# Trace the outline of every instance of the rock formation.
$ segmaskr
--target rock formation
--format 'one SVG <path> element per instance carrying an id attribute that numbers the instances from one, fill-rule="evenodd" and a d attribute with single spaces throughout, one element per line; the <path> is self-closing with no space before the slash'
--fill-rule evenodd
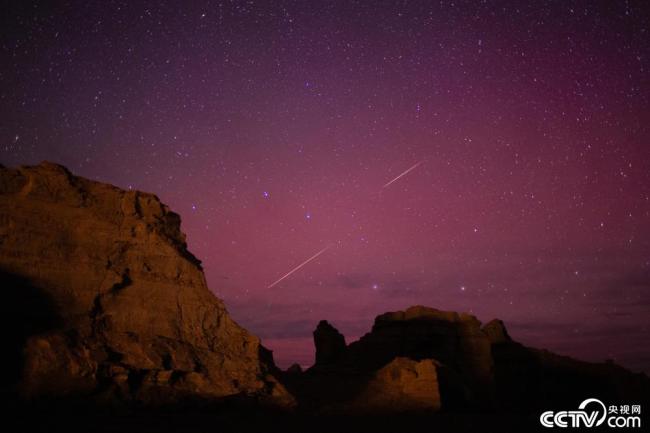
<path id="1" fill-rule="evenodd" d="M 218 398 L 235 395 L 247 395 L 281 404 L 291 404 L 291 397 L 271 374 L 274 367 L 270 353 L 260 345 L 260 340 L 235 323 L 229 316 L 223 303 L 208 290 L 200 262 L 187 250 L 184 235 L 180 229 L 180 217 L 151 194 L 126 190 L 74 176 L 63 167 L 48 162 L 37 166 L 14 169 L 0 168 L 0 268 L 5 296 L 2 330 L 10 343 L 2 385 L 5 392 L 16 390 L 24 397 L 33 398 L 48 396 L 92 396 L 96 398 L 152 404 L 175 402 L 185 398 Z"/>
<path id="2" fill-rule="evenodd" d="M 381 314 L 376 318 L 372 331 L 345 347 L 339 346 L 338 361 L 317 362 L 298 379 L 294 378 L 288 383 L 297 396 L 308 404 L 336 412 L 406 412 L 425 408 L 429 411 L 444 410 L 470 410 L 475 409 L 536 411 L 545 407 L 557 407 L 560 403 L 570 408 L 589 396 L 609 401 L 626 401 L 649 402 L 650 382 L 645 375 L 632 373 L 616 365 L 582 362 L 540 350 L 528 348 L 512 340 L 502 320 L 494 320 L 483 326 L 475 317 L 468 314 L 442 311 L 416 305 L 404 311 Z M 327 335 L 341 335 L 329 325 L 324 326 L 322 321 L 317 328 L 327 328 Z"/>
<path id="3" fill-rule="evenodd" d="M 489 340 L 491 344 L 511 342 L 512 340 L 507 331 L 505 325 L 502 320 L 494 319 L 483 326 L 482 330 Z"/>
<path id="4" fill-rule="evenodd" d="M 492 392 L 493 368 L 490 341 L 480 328 L 480 323 L 475 317 L 468 314 L 442 311 L 415 305 L 407 310 L 382 314 L 376 318 L 371 332 L 361 337 L 359 341 L 351 343 L 347 355 L 348 361 L 374 368 L 378 367 L 396 357 L 407 357 L 415 360 L 434 359 L 446 367 L 443 382 L 452 382 L 464 399 L 488 405 Z"/>
<path id="5" fill-rule="evenodd" d="M 313 334 L 316 353 L 316 364 L 321 365 L 331 364 L 339 360 L 345 351 L 346 347 L 344 336 L 328 322 L 324 320 L 318 323 L 318 325 Z"/>
<path id="6" fill-rule="evenodd" d="M 649 404 L 650 385 L 646 375 L 632 373 L 616 365 L 588 363 L 523 346 L 511 339 L 502 321 L 494 320 L 483 326 L 473 315 L 418 306 L 377 316 L 370 332 L 346 346 L 345 337 L 326 321 L 321 321 L 315 330 L 316 364 L 304 372 L 296 365 L 283 374 L 273 364 L 272 354 L 252 335 L 232 321 L 222 302 L 209 291 L 199 262 L 187 249 L 179 218 L 152 194 L 130 191 L 76 177 L 61 166 L 47 163 L 15 169 L 0 168 L 0 278 L 3 290 L 0 315 L 3 346 L 1 392 L 27 400 L 77 398 L 107 405 L 121 404 L 159 407 L 182 402 L 235 400 L 260 401 L 287 408 L 296 404 L 304 413 L 331 414 L 387 414 L 485 410 L 534 412 L 551 407 L 573 408 L 588 396 L 617 404 Z"/>
<path id="7" fill-rule="evenodd" d="M 441 405 L 437 372 L 437 368 L 434 361 L 430 359 L 417 361 L 407 358 L 398 357 L 374 372 L 358 395 L 349 404 L 348 411 L 363 413 L 400 413 L 438 411 Z"/>
<path id="8" fill-rule="evenodd" d="M 434 360 L 441 387 L 443 387 L 442 397 L 446 406 L 490 406 L 493 402 L 493 362 L 491 354 L 491 344 L 486 334 L 481 330 L 480 323 L 475 317 L 467 314 L 443 311 L 416 305 L 404 311 L 386 313 L 377 317 L 371 331 L 346 347 L 338 345 L 336 361 L 323 361 L 317 356 L 315 366 L 309 371 L 314 375 L 331 375 L 338 370 L 345 372 L 346 382 L 355 381 L 354 376 L 369 376 L 369 380 L 376 376 L 377 372 L 397 358 L 407 358 L 415 361 Z M 338 341 L 344 341 L 343 336 L 326 322 L 321 321 L 314 336 L 324 334 L 327 328 L 327 335 L 338 335 Z M 420 402 L 422 406 L 430 405 L 430 400 Z M 360 384 L 358 388 L 363 389 L 366 385 Z M 379 385 L 375 381 L 374 390 Z M 439 397 L 437 407 L 441 407 Z M 366 392 L 357 390 L 352 392 Z"/>
<path id="9" fill-rule="evenodd" d="M 555 354 L 546 350 L 530 348 L 511 340 L 493 342 L 492 350 L 495 367 L 494 373 L 497 397 L 501 408 L 511 410 L 539 410 L 549 407 L 571 407 L 588 396 L 611 402 L 622 401 L 635 401 L 643 405 L 650 404 L 650 381 L 644 373 L 633 373 L 611 362 L 597 363 L 586 362 Z"/>

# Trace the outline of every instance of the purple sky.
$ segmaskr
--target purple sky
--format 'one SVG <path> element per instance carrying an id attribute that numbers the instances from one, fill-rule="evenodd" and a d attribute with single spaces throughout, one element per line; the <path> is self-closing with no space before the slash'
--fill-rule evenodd
<path id="1" fill-rule="evenodd" d="M 368 331 L 376 314 L 417 304 L 475 313 L 481 320 L 504 319 L 512 335 L 523 343 L 590 360 L 613 359 L 633 369 L 650 371 L 650 73 L 650 10 L 645 2 L 496 1 L 388 2 L 161 2 L 71 1 L 39 6 L 14 1 L 1 15 L 0 162 L 11 166 L 48 160 L 67 165 L 74 173 L 123 187 L 154 192 L 182 216 L 191 251 L 203 260 L 210 288 L 225 301 L 235 319 L 264 340 L 281 366 L 313 362 L 312 332 L 319 320 L 328 319 L 351 340 Z M 272 288 L 268 285 L 329 245 L 324 253 Z M 383 189 L 383 185 L 420 161 L 421 165 Z"/>

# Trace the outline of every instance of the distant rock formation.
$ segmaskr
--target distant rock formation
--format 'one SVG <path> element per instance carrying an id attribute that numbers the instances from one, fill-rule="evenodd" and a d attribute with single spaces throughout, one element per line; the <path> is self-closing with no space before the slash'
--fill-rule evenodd
<path id="1" fill-rule="evenodd" d="M 271 354 L 260 345 L 260 340 L 232 321 L 222 302 L 209 291 L 199 262 L 187 249 L 184 235 L 180 229 L 180 217 L 151 194 L 126 190 L 74 176 L 62 166 L 44 162 L 37 166 L 14 169 L 0 168 L 0 268 L 3 291 L 2 334 L 8 345 L 3 347 L 3 392 L 17 391 L 25 398 L 84 396 L 113 401 L 133 401 L 146 404 L 168 404 L 187 398 L 217 398 L 236 395 L 246 395 L 283 405 L 290 405 L 293 399 L 271 374 L 274 368 Z"/>
<path id="2" fill-rule="evenodd" d="M 431 358 L 417 361 L 407 358 L 397 357 L 384 366 L 374 372 L 360 392 L 348 405 L 348 411 L 359 413 L 400 413 L 438 411 L 441 405 L 436 364 Z"/>
<path id="3" fill-rule="evenodd" d="M 482 329 L 483 332 L 487 337 L 491 343 L 491 344 L 512 342 L 512 340 L 507 331 L 505 325 L 502 320 L 494 319 L 485 325 L 484 325 Z"/>
<path id="4" fill-rule="evenodd" d="M 446 383 L 450 382 L 458 395 L 454 397 L 488 406 L 492 397 L 493 366 L 490 341 L 480 328 L 480 323 L 475 317 L 468 314 L 442 311 L 420 306 L 415 306 L 403 311 L 382 314 L 376 318 L 372 331 L 349 345 L 347 356 L 349 362 L 376 368 L 396 357 L 407 357 L 415 360 L 434 359 L 444 365 L 446 369 L 441 380 Z"/>
<path id="5" fill-rule="evenodd" d="M 346 347 L 337 344 L 337 362 L 319 360 L 298 379 L 294 378 L 287 383 L 304 405 L 317 407 L 321 410 L 339 412 L 407 412 L 426 408 L 430 411 L 479 409 L 502 410 L 536 410 L 561 404 L 571 407 L 588 397 L 600 398 L 604 401 L 634 401 L 648 403 L 650 399 L 650 382 L 645 374 L 635 374 L 611 363 L 588 363 L 526 347 L 512 340 L 501 320 L 494 320 L 483 326 L 473 315 L 442 311 L 426 307 L 416 306 L 403 311 L 382 314 L 376 318 L 372 331 Z M 323 320 L 317 328 L 326 329 L 326 334 L 341 341 L 340 333 Z"/>
<path id="6" fill-rule="evenodd" d="M 569 407 L 588 397 L 598 398 L 604 402 L 635 401 L 643 405 L 650 404 L 650 381 L 644 373 L 633 373 L 611 362 L 596 363 L 586 362 L 555 354 L 546 350 L 530 348 L 511 340 L 495 342 L 491 347 L 495 366 L 494 373 L 497 398 L 502 409 L 513 410 L 542 409 L 546 407 Z"/>
<path id="7" fill-rule="evenodd" d="M 346 347 L 345 339 L 343 335 L 327 321 L 323 320 L 318 325 L 313 334 L 316 353 L 315 357 L 317 365 L 325 365 L 334 363 L 339 360 L 341 356 L 345 353 Z"/>

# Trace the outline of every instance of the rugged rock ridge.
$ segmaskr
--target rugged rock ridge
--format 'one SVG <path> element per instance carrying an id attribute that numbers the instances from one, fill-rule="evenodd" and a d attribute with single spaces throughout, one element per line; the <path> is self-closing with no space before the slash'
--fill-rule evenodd
<path id="1" fill-rule="evenodd" d="M 300 398 L 309 400 L 314 393 L 319 396 L 315 405 L 326 411 L 365 412 L 376 410 L 383 412 L 435 411 L 443 407 L 492 407 L 494 402 L 493 363 L 490 340 L 481 328 L 481 323 L 473 316 L 463 313 L 447 312 L 420 306 L 414 306 L 404 311 L 390 312 L 377 316 L 371 331 L 345 347 L 344 338 L 329 322 L 321 321 L 314 333 L 316 349 L 316 363 L 302 377 L 302 384 L 294 377 L 289 378 L 290 389 Z M 369 397 L 376 394 L 385 394 L 384 397 Z M 335 346 L 336 350 L 323 350 Z M 333 339 L 340 342 L 332 345 Z"/>
<path id="2" fill-rule="evenodd" d="M 424 413 L 479 409 L 532 412 L 552 408 L 570 409 L 589 396 L 613 403 L 650 404 L 650 382 L 644 374 L 634 374 L 612 363 L 587 363 L 524 346 L 511 339 L 503 322 L 495 319 L 483 326 L 474 316 L 419 306 L 378 316 L 370 332 L 348 345 L 343 335 L 327 321 L 321 321 L 315 330 L 316 364 L 304 372 L 296 365 L 283 375 L 274 367 L 271 355 L 255 337 L 232 321 L 222 302 L 209 291 L 199 262 L 187 249 L 179 218 L 152 194 L 130 191 L 76 177 L 59 165 L 46 163 L 11 170 L 0 166 L 0 278 L 4 301 L 0 303 L 0 337 L 3 344 L 1 391 L 29 399 L 79 397 L 102 404 L 137 403 L 156 406 L 189 401 L 217 401 L 234 396 L 244 396 L 285 407 L 295 405 L 309 414 L 367 414 Z"/>
<path id="3" fill-rule="evenodd" d="M 440 367 L 442 380 L 454 387 L 454 399 L 461 398 L 468 402 L 479 402 L 487 404 L 491 399 L 493 385 L 491 347 L 490 341 L 481 329 L 481 323 L 473 316 L 465 313 L 447 312 L 421 306 L 415 306 L 403 311 L 385 313 L 376 318 L 371 332 L 363 336 L 360 340 L 349 345 L 347 357 L 349 362 L 374 367 L 379 366 L 396 357 L 406 357 L 417 360 L 434 359 L 445 367 Z"/>
<path id="4" fill-rule="evenodd" d="M 231 320 L 222 302 L 209 291 L 199 262 L 187 249 L 179 217 L 152 194 L 126 190 L 74 176 L 63 167 L 47 162 L 37 166 L 14 169 L 0 168 L 0 271 L 8 302 L 3 302 L 2 329 L 11 344 L 2 386 L 5 391 L 13 389 L 28 397 L 88 395 L 120 401 L 136 401 L 151 404 L 175 402 L 186 397 L 215 398 L 242 394 L 286 404 L 292 399 L 270 373 L 274 368 L 271 356 L 258 339 Z"/>
<path id="5" fill-rule="evenodd" d="M 371 332 L 344 347 L 338 346 L 336 360 L 329 357 L 317 357 L 315 365 L 298 377 L 294 375 L 288 378 L 289 387 L 304 404 L 324 411 L 399 413 L 417 411 L 488 409 L 536 411 L 541 408 L 558 407 L 572 407 L 588 397 L 600 398 L 604 401 L 625 401 L 650 402 L 650 382 L 645 374 L 635 374 L 611 363 L 589 363 L 526 347 L 512 340 L 503 322 L 495 319 L 483 326 L 473 315 L 442 311 L 426 307 L 416 306 L 403 311 L 382 314 L 376 318 Z M 322 321 L 314 334 L 316 347 L 331 347 L 332 335 L 343 337 L 330 323 Z"/>

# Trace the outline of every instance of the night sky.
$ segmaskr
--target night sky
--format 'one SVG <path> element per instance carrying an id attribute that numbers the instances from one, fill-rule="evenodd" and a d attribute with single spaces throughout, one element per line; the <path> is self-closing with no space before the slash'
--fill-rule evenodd
<path id="1" fill-rule="evenodd" d="M 313 361 L 312 331 L 320 319 L 328 319 L 351 341 L 369 330 L 375 315 L 417 304 L 472 313 L 485 322 L 497 316 L 506 322 L 512 336 L 525 344 L 589 360 L 612 359 L 632 369 L 650 371 L 650 8 L 645 1 L 539 1 L 343 2 L 308 1 L 128 2 L 86 0 L 33 3 L 26 1 L 4 2 L 0 20 L 0 162 L 8 167 L 52 160 L 87 178 L 154 193 L 182 216 L 190 250 L 202 260 L 210 288 L 225 301 L 234 319 L 261 338 L 283 368 L 296 361 L 307 366 Z M 320 251 L 320 255 L 273 287 L 268 286 Z M 412 170 L 389 185 L 383 186 L 413 166 Z"/>

